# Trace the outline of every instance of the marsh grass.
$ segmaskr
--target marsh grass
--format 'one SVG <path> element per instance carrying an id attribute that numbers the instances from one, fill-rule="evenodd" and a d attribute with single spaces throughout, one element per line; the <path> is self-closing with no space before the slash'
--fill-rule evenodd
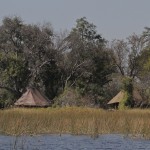
<path id="1" fill-rule="evenodd" d="M 80 135 L 80 134 L 91 135 L 94 139 L 100 134 L 106 134 L 113 133 L 129 135 L 130 134 L 135 135 L 140 135 L 146 138 L 150 138 L 150 110 L 139 110 L 141 109 L 128 110 L 106 111 L 106 110 L 90 108 L 70 107 L 63 108 L 27 108 L 17 108 L 5 110 L 0 110 L 0 134 L 16 135 L 16 136 L 20 135 L 24 135 L 43 134 L 54 134 L 52 133 L 61 134 L 73 134 Z"/>

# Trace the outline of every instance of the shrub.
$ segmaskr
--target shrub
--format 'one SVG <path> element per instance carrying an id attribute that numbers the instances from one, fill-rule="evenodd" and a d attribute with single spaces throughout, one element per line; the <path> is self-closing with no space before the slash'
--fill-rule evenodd
<path id="1" fill-rule="evenodd" d="M 132 98 L 133 92 L 133 86 L 132 79 L 129 77 L 125 77 L 123 80 L 123 86 L 124 94 L 125 92 L 124 98 L 119 104 L 119 109 L 122 109 L 129 108 L 133 107 L 133 96 Z"/>
<path id="2" fill-rule="evenodd" d="M 73 88 L 68 87 L 66 88 L 65 88 L 64 92 L 62 94 L 61 93 L 59 97 L 55 98 L 54 102 L 55 100 L 55 102 L 53 106 L 53 107 L 62 106 L 85 106 L 90 105 L 90 100 L 89 98 L 85 96 L 81 96 L 78 91 L 78 90 Z"/>

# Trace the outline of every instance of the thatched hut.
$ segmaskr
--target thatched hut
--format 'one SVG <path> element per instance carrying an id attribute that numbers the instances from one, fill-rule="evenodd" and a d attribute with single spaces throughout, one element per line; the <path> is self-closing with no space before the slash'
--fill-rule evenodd
<path id="1" fill-rule="evenodd" d="M 30 89 L 26 89 L 28 90 L 16 101 L 14 105 L 16 106 L 25 107 L 48 107 L 50 105 L 50 101 L 47 97 L 42 94 L 35 88 L 28 88 Z"/>
<path id="2" fill-rule="evenodd" d="M 121 90 L 123 91 L 121 91 L 107 103 L 109 105 L 114 108 L 118 108 L 120 102 L 123 101 L 123 100 L 125 96 L 125 91 Z M 144 101 L 143 100 L 143 99 L 141 95 L 137 89 L 134 89 L 132 95 L 135 107 L 136 106 L 137 106 Z"/>
<path id="3" fill-rule="evenodd" d="M 110 100 L 107 104 L 113 107 L 114 108 L 118 108 L 119 103 L 122 101 L 125 95 L 124 91 L 120 91 L 117 95 Z"/>

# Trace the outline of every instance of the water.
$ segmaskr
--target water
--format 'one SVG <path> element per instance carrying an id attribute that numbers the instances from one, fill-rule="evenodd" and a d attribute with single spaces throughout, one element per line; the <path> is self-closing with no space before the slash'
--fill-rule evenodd
<path id="1" fill-rule="evenodd" d="M 100 135 L 98 138 L 94 139 L 90 137 L 86 136 L 82 136 L 62 135 L 63 136 L 55 135 L 49 135 L 31 136 L 23 136 L 19 137 L 7 136 L 0 136 L 0 150 L 150 150 L 150 140 L 138 139 L 131 139 L 131 138 L 120 135 L 113 135 L 110 134 L 106 135 Z"/>

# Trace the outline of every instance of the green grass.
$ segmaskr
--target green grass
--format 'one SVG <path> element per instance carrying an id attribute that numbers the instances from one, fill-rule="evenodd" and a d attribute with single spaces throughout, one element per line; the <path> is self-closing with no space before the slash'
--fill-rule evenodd
<path id="1" fill-rule="evenodd" d="M 33 109 L 17 108 L 4 110 L 0 110 L 0 133 L 3 134 L 13 135 L 32 134 L 49 134 L 53 133 L 62 134 L 83 134 L 90 135 L 94 137 L 98 136 L 100 134 L 107 134 L 112 133 L 124 134 L 141 135 L 145 137 L 150 138 L 150 110 L 142 110 L 138 109 L 128 110 L 106 111 L 106 110 L 90 108 L 72 107 L 68 107 L 64 108 L 31 108 Z"/>

